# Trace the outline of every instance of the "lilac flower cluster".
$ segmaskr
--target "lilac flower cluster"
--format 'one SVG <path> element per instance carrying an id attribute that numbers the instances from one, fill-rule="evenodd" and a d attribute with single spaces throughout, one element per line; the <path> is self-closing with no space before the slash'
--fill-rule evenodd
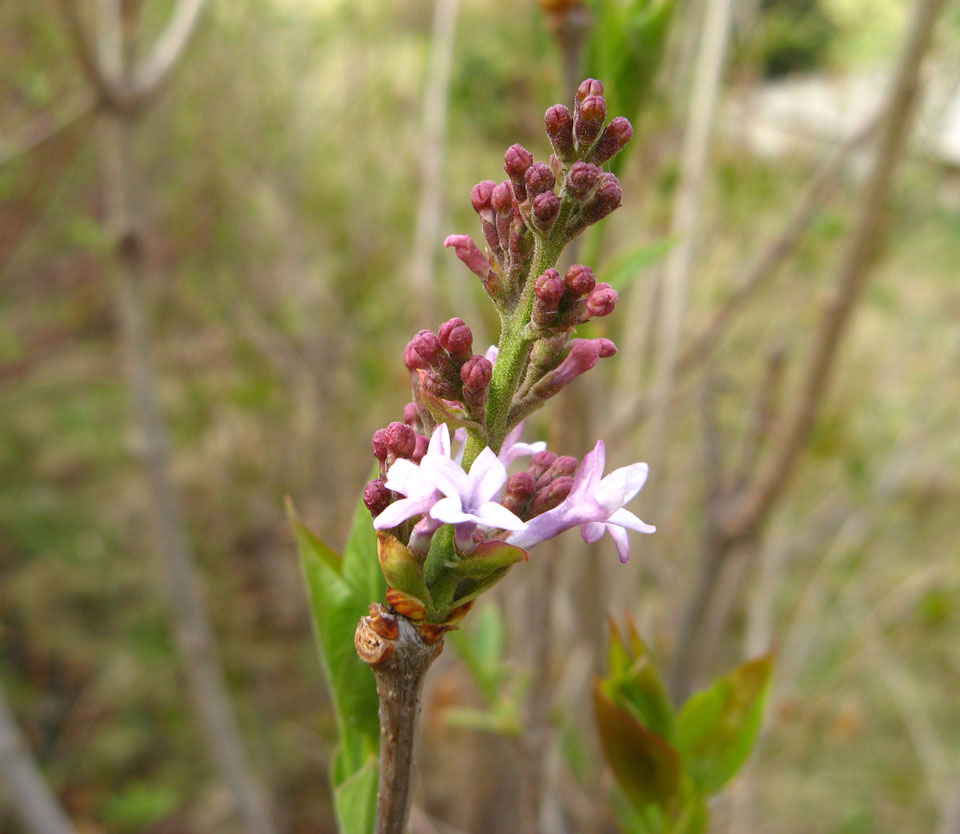
<path id="1" fill-rule="evenodd" d="M 627 144 L 634 130 L 624 117 L 608 122 L 601 82 L 588 78 L 577 91 L 573 112 L 560 103 L 547 110 L 544 123 L 553 151 L 548 163 L 538 161 L 521 145 L 512 145 L 504 155 L 504 181 L 483 180 L 472 189 L 471 202 L 479 217 L 486 247 L 483 252 L 469 235 L 450 235 L 445 242 L 476 276 L 499 311 L 502 327 L 499 346 L 474 354 L 472 330 L 458 317 L 433 330 L 421 330 L 407 345 L 403 358 L 411 379 L 414 400 L 404 408 L 404 419 L 376 432 L 371 443 L 381 471 L 365 488 L 364 499 L 381 537 L 381 561 L 395 596 L 397 581 L 410 610 L 422 610 L 439 622 L 501 577 L 511 565 L 539 543 L 577 525 L 589 543 L 609 532 L 623 562 L 629 558 L 628 530 L 651 534 L 655 529 L 624 508 L 647 479 L 647 465 L 639 462 L 604 475 L 605 449 L 602 440 L 581 460 L 547 451 L 546 444 L 520 441 L 524 418 L 598 362 L 617 353 L 612 340 L 573 338 L 576 326 L 613 312 L 619 297 L 611 285 L 597 280 L 590 266 L 575 263 L 562 274 L 555 266 L 566 243 L 621 205 L 620 181 L 601 167 Z M 530 457 L 526 469 L 509 474 L 508 469 L 521 457 Z"/>

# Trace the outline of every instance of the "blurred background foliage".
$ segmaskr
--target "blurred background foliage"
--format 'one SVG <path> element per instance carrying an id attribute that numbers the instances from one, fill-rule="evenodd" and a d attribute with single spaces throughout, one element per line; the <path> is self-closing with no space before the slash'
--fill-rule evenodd
<path id="1" fill-rule="evenodd" d="M 269 785 L 284 832 L 332 832 L 326 769 L 334 733 L 282 498 L 292 496 L 302 517 L 330 542 L 342 542 L 369 466 L 369 435 L 397 416 L 408 395 L 400 351 L 417 323 L 407 272 L 417 202 L 422 91 L 431 35 L 431 4 L 414 0 L 224 0 L 212 3 L 172 85 L 137 121 L 133 163 L 149 263 L 162 405 L 175 439 L 175 473 L 254 768 Z M 767 723 L 754 764 L 715 810 L 715 831 L 727 831 L 737 803 L 751 802 L 757 833 L 930 831 L 960 765 L 960 578 L 958 552 L 960 373 L 960 179 L 954 168 L 914 155 L 902 169 L 891 210 L 889 241 L 842 358 L 833 391 L 793 489 L 764 536 L 762 565 L 777 565 L 770 612 L 781 649 Z M 227 832 L 229 801 L 213 779 L 185 699 L 135 458 L 108 269 L 95 123 L 85 117 L 38 150 L 0 163 L 0 675 L 22 727 L 58 796 L 82 832 Z M 537 3 L 513 0 L 462 0 L 454 53 L 443 187 L 446 232 L 479 231 L 467 197 L 474 182 L 500 173 L 503 149 L 515 140 L 546 156 L 540 113 L 561 96 L 562 62 Z M 761 0 L 737 30 L 731 77 L 744 86 L 797 71 L 842 75 L 887 64 L 906 13 L 903 0 Z M 610 591 L 598 610 L 633 614 L 656 654 L 670 658 L 677 610 L 695 579 L 703 477 L 695 396 L 686 394 L 672 437 L 670 477 L 656 541 L 635 542 L 635 561 L 623 568 L 604 547 L 588 554 Z M 466 830 L 508 830 L 489 821 L 511 802 L 511 741 L 487 738 L 465 715 L 496 700 L 449 651 L 428 694 L 420 806 Z M 730 287 L 761 233 L 775 230 L 811 173 L 804 155 L 757 157 L 732 130 L 717 139 L 689 319 L 703 321 Z M 717 418 L 728 435 L 742 431 L 761 363 L 758 346 L 778 339 L 791 357 L 805 346 L 855 197 L 854 179 L 817 222 L 780 279 L 767 285 L 727 334 L 711 364 L 722 375 Z M 77 97 L 84 85 L 53 1 L 15 0 L 0 5 L 0 125 L 12 129 Z M 674 187 L 679 105 L 661 94 L 622 173 L 626 201 L 607 227 L 599 271 L 620 252 L 666 235 Z M 596 659 L 559 671 L 553 717 L 565 744 L 571 802 L 598 801 L 590 786 L 610 784 L 597 765 L 576 767 L 596 746 L 586 704 Z M 437 237 L 438 313 L 465 317 L 482 345 L 495 331 L 492 307 Z M 738 607 L 730 636 L 718 650 L 717 671 L 742 661 L 748 609 Z M 505 609 L 507 657 L 526 640 L 509 589 L 497 593 Z M 613 466 L 645 458 L 642 437 L 628 429 L 610 454 Z M 957 61 L 960 23 L 955 7 L 940 32 L 940 54 Z M 602 417 L 616 370 L 598 368 L 590 407 Z M 583 567 L 561 561 L 561 615 L 581 603 L 569 582 Z M 544 566 L 536 561 L 515 569 L 512 585 L 542 582 Z M 516 658 L 495 674 L 521 693 L 525 670 Z M 170 4 L 149 2 L 146 30 L 159 27 Z M 603 324 L 612 337 L 641 325 L 621 315 Z M 0 801 L 0 831 L 20 831 Z M 547 410 L 534 428 L 548 435 L 557 413 Z M 647 293 L 654 271 L 638 276 L 631 291 Z"/>

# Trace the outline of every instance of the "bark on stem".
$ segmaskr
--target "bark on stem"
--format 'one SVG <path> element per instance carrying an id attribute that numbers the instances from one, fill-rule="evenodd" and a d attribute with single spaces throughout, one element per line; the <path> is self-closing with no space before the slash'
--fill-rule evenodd
<path id="1" fill-rule="evenodd" d="M 404 616 L 393 614 L 385 605 L 371 604 L 370 615 L 361 618 L 355 634 L 355 644 L 359 657 L 370 665 L 376 677 L 381 731 L 377 812 L 374 834 L 405 834 L 412 796 L 414 747 L 424 679 L 431 664 L 442 651 L 442 638 L 428 643 L 417 626 Z"/>

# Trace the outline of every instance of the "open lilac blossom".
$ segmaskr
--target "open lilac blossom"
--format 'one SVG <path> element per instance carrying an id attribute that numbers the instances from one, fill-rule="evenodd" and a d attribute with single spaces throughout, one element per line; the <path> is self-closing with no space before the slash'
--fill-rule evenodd
<path id="1" fill-rule="evenodd" d="M 525 529 L 510 534 L 506 539 L 508 543 L 526 550 L 579 524 L 583 538 L 589 542 L 596 542 L 607 531 L 616 544 L 621 563 L 629 561 L 629 544 L 626 529 L 649 534 L 655 532 L 656 528 L 644 522 L 624 507 L 641 489 L 647 477 L 648 467 L 646 463 L 638 463 L 618 469 L 603 477 L 605 462 L 605 447 L 603 441 L 598 441 L 594 449 L 585 456 L 577 473 L 569 494 L 558 506 L 531 519 Z"/>
<path id="2" fill-rule="evenodd" d="M 460 549 L 470 549 L 472 545 L 472 535 L 477 526 L 514 531 L 522 530 L 526 523 L 494 499 L 501 491 L 507 479 L 507 469 L 488 446 L 475 459 L 467 473 L 457 463 L 448 458 L 435 460 L 435 464 L 427 474 L 445 496 L 433 505 L 429 513 L 433 519 L 455 525 L 456 542 Z"/>
<path id="3" fill-rule="evenodd" d="M 509 467 L 514 461 L 521 457 L 535 454 L 546 449 L 546 444 L 543 440 L 530 443 L 520 442 L 524 424 L 521 420 L 507 435 L 503 442 L 499 458 L 505 467 Z"/>
<path id="4" fill-rule="evenodd" d="M 391 529 L 409 518 L 427 513 L 443 495 L 437 487 L 436 480 L 429 477 L 428 473 L 442 461 L 452 462 L 450 458 L 451 447 L 449 429 L 445 423 L 441 423 L 433 432 L 427 450 L 419 465 L 407 459 L 397 459 L 388 471 L 385 487 L 406 497 L 392 503 L 374 519 L 374 527 L 379 530 Z"/>

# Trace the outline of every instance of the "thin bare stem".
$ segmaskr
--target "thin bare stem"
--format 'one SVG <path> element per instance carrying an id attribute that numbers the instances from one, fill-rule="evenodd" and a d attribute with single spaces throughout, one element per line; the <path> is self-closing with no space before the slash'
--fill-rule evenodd
<path id="1" fill-rule="evenodd" d="M 405 834 L 411 807 L 415 742 L 424 680 L 429 667 L 442 650 L 442 639 L 428 644 L 416 626 L 404 616 L 391 614 L 386 606 L 372 603 L 370 616 L 362 617 L 356 630 L 355 643 L 359 657 L 370 665 L 376 677 L 381 731 L 377 812 L 374 834 Z"/>
<path id="2" fill-rule="evenodd" d="M 678 241 L 669 254 L 662 274 L 662 300 L 654 380 L 654 408 L 650 448 L 655 453 L 650 467 L 662 480 L 671 405 L 670 395 L 674 385 L 677 354 L 695 256 L 698 247 L 701 206 L 707 175 L 710 141 L 727 48 L 733 0 L 709 0 L 703 22 L 700 47 L 682 147 L 680 182 L 673 210 L 671 233 Z M 638 353 L 637 346 L 633 346 L 625 353 L 632 357 Z M 639 315 L 629 317 L 639 321 Z"/>
<path id="3" fill-rule="evenodd" d="M 141 65 L 134 70 L 131 81 L 131 87 L 138 99 L 152 96 L 166 81 L 175 67 L 186 46 L 195 30 L 205 4 L 207 0 L 181 0 L 176 4 L 168 23 Z"/>
<path id="4" fill-rule="evenodd" d="M 425 326 L 433 322 L 436 246 L 442 211 L 442 175 L 445 153 L 445 141 L 452 57 L 459 0 L 436 0 L 425 94 L 420 159 L 421 163 L 420 194 L 415 231 L 411 270 L 411 278 L 417 303 L 416 307 L 420 323 Z"/>
<path id="5" fill-rule="evenodd" d="M 37 117 L 18 129 L 10 136 L 0 138 L 0 168 L 16 159 L 29 153 L 52 140 L 79 121 L 92 114 L 96 105 L 95 99 L 88 91 L 84 92 L 72 99 L 52 118 L 47 113 Z"/>
<path id="6" fill-rule="evenodd" d="M 882 237 L 884 213 L 897 163 L 901 157 L 918 94 L 920 66 L 929 46 L 934 25 L 946 0 L 919 0 L 915 6 L 913 17 L 886 104 L 877 148 L 870 173 L 862 193 L 857 220 L 845 247 L 837 270 L 836 291 L 826 309 L 816 334 L 793 410 L 785 419 L 775 448 L 751 486 L 736 502 L 724 520 L 724 534 L 731 538 L 741 537 L 761 523 L 786 486 L 814 426 L 836 363 L 837 353 L 856 306 L 871 275 Z"/>
<path id="7" fill-rule="evenodd" d="M 76 834 L 76 830 L 47 785 L 40 769 L 25 743 L 7 703 L 4 692 L 0 688 L 0 776 L 9 788 L 8 795 L 13 809 L 20 819 L 26 830 L 34 834 Z"/>

